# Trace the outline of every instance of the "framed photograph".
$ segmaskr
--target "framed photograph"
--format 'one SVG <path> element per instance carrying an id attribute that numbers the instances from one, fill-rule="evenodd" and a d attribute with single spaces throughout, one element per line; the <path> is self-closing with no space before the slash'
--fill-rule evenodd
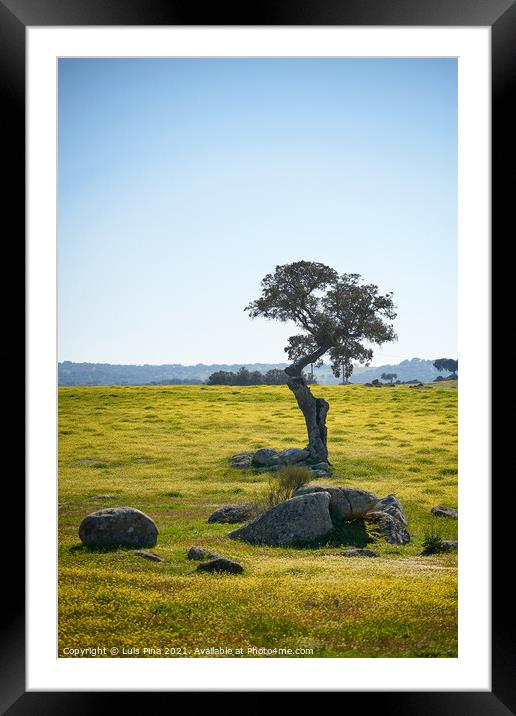
<path id="1" fill-rule="evenodd" d="M 490 520 L 497 497 L 491 479 L 490 310 L 491 231 L 501 233 L 511 186 L 503 177 L 515 116 L 508 103 L 515 74 L 516 7 L 507 0 L 480 7 L 453 1 L 444 8 L 421 2 L 254 10 L 243 16 L 155 3 L 42 2 L 0 0 L 2 88 L 13 173 L 5 208 L 26 238 L 27 364 L 26 580 L 14 580 L 2 654 L 2 709 L 9 714 L 91 712 L 114 692 L 329 691 L 355 692 L 398 713 L 512 713 L 516 707 L 505 590 L 492 590 L 492 543 L 505 527 Z"/>

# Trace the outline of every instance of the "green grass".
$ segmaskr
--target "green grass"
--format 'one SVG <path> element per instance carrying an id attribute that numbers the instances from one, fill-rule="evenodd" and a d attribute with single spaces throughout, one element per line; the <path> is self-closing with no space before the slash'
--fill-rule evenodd
<path id="1" fill-rule="evenodd" d="M 322 547 L 307 549 L 256 547 L 228 539 L 226 535 L 235 526 L 207 523 L 208 516 L 221 504 L 258 500 L 267 489 L 268 475 L 230 468 L 229 455 L 262 447 L 303 447 L 306 439 L 303 419 L 288 388 L 260 386 L 237 389 L 219 386 L 72 387 L 59 389 L 59 650 L 103 646 L 123 650 L 180 648 L 190 656 L 200 655 L 194 650 L 215 646 L 244 650 L 252 647 L 313 649 L 313 657 L 457 657 L 457 553 L 421 556 L 425 536 L 437 528 L 442 539 L 457 539 L 457 521 L 432 516 L 429 509 L 437 503 L 457 507 L 457 384 L 449 382 L 414 391 L 405 385 L 386 390 L 358 386 L 315 386 L 314 393 L 329 400 L 328 431 L 330 457 L 333 467 L 332 484 L 361 487 L 382 496 L 396 492 L 408 516 L 411 544 L 399 548 L 380 541 L 372 546 L 381 553 L 378 559 L 342 558 L 338 553 L 343 544 L 363 544 L 367 541 L 355 526 L 342 525 Z M 113 505 L 131 505 L 149 514 L 159 526 L 159 541 L 154 551 L 166 559 L 160 563 L 147 561 L 124 549 L 91 551 L 79 545 L 78 524 L 90 512 Z M 239 560 L 245 568 L 244 575 L 196 574 L 197 563 L 186 560 L 187 549 L 195 544 Z M 100 494 L 113 495 L 115 499 L 91 499 Z"/>

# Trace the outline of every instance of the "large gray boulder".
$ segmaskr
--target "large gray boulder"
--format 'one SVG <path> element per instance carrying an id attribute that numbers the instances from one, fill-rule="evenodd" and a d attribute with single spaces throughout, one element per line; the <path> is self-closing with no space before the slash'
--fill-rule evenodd
<path id="1" fill-rule="evenodd" d="M 346 509 L 349 513 L 349 505 L 345 499 L 341 488 L 332 486 L 320 485 L 316 485 L 311 483 L 297 488 L 293 493 L 295 497 L 312 494 L 325 493 L 329 494 L 330 498 L 329 506 L 330 514 L 333 515 L 340 516 Z"/>
<path id="2" fill-rule="evenodd" d="M 252 517 L 253 511 L 253 505 L 249 504 L 230 504 L 222 506 L 211 514 L 208 519 L 208 523 L 219 523 L 234 524 L 244 522 Z"/>
<path id="3" fill-rule="evenodd" d="M 330 511 L 332 515 L 346 521 L 349 521 L 361 518 L 369 512 L 377 509 L 379 498 L 372 493 L 356 488 L 349 488 L 333 486 L 318 485 L 308 484 L 296 489 L 294 494 L 297 496 L 323 492 L 327 492 L 330 496 Z"/>
<path id="4" fill-rule="evenodd" d="M 271 508 L 247 524 L 229 533 L 229 537 L 250 543 L 274 546 L 286 546 L 300 544 L 305 544 L 324 537 L 330 533 L 333 527 L 329 511 L 330 495 L 326 492 L 313 492 L 313 493 L 296 496 Z"/>
<path id="5" fill-rule="evenodd" d="M 390 544 L 401 545 L 408 543 L 410 540 L 410 536 L 405 526 L 401 522 L 385 512 L 378 511 L 366 514 L 365 519 L 373 526 L 373 530 L 382 538 Z"/>
<path id="6" fill-rule="evenodd" d="M 115 507 L 100 510 L 89 515 L 82 520 L 79 529 L 79 536 L 84 545 L 93 547 L 125 545 L 137 547 L 154 547 L 157 542 L 158 531 L 155 522 L 148 516 L 139 510 L 129 507 Z"/>
<path id="7" fill-rule="evenodd" d="M 386 513 L 403 524 L 405 527 L 407 524 L 407 518 L 400 502 L 396 495 L 391 493 L 379 501 L 377 511 L 381 511 Z"/>
<path id="8" fill-rule="evenodd" d="M 381 499 L 372 493 L 361 489 L 321 485 L 308 484 L 296 489 L 294 494 L 298 496 L 325 493 L 330 494 L 330 503 L 329 508 L 331 516 L 346 521 L 351 521 L 359 519 L 369 521 L 379 536 L 392 544 L 405 544 L 409 542 L 410 536 L 406 528 L 407 520 L 403 509 L 397 497 L 393 493 Z"/>
<path id="9" fill-rule="evenodd" d="M 283 464 L 294 464 L 298 462 L 306 460 L 310 457 L 310 453 L 307 449 L 293 448 L 289 448 L 282 451 L 279 455 L 280 462 Z"/>
<path id="10" fill-rule="evenodd" d="M 280 456 L 277 450 L 270 448 L 261 448 L 255 452 L 252 458 L 252 464 L 257 467 L 268 467 L 279 464 L 280 460 Z"/>

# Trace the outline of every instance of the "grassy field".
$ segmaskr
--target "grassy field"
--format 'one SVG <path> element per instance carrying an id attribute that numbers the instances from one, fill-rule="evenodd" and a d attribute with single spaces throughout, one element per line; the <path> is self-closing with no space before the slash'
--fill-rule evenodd
<path id="1" fill-rule="evenodd" d="M 253 500 L 264 490 L 268 475 L 232 469 L 227 462 L 232 454 L 261 447 L 302 447 L 306 442 L 303 418 L 288 387 L 157 386 L 141 387 L 68 387 L 59 390 L 59 656 L 69 656 L 69 650 L 103 646 L 119 650 L 118 656 L 204 656 L 209 648 L 233 649 L 231 656 L 285 656 L 284 652 L 263 653 L 262 649 L 291 649 L 294 657 L 457 657 L 457 554 L 421 555 L 424 536 L 435 530 L 445 539 L 457 539 L 457 522 L 431 515 L 430 507 L 441 504 L 457 507 L 457 385 L 450 381 L 415 389 L 405 386 L 377 389 L 360 386 L 316 386 L 314 393 L 329 400 L 328 443 L 333 470 L 332 484 L 365 488 L 382 497 L 394 491 L 407 512 L 411 543 L 399 548 L 379 541 L 374 547 L 381 553 L 377 559 L 343 558 L 332 544 L 316 549 L 257 547 L 230 540 L 226 535 L 235 526 L 207 523 L 208 516 L 219 505 Z M 160 528 L 155 553 L 165 558 L 165 562 L 149 562 L 126 549 L 90 551 L 80 545 L 77 526 L 89 512 L 116 505 L 135 506 L 151 516 Z M 243 575 L 198 574 L 185 553 L 195 544 L 237 559 L 246 568 Z M 115 499 L 93 498 L 102 494 L 115 495 Z"/>

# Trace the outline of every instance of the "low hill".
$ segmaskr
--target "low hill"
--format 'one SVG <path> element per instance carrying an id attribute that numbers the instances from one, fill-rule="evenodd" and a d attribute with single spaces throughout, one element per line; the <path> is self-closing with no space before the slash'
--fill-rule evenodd
<path id="1" fill-rule="evenodd" d="M 381 373 L 396 373 L 397 379 L 403 382 L 410 380 L 419 380 L 423 382 L 428 382 L 432 381 L 438 376 L 446 376 L 450 373 L 440 372 L 433 367 L 433 360 L 427 360 L 416 358 L 411 358 L 403 361 L 397 364 L 387 364 L 380 366 L 360 367 L 356 367 L 353 374 L 350 379 L 352 383 L 363 383 L 370 382 L 375 379 L 380 379 Z"/>
<path id="2" fill-rule="evenodd" d="M 237 371 L 244 365 L 250 370 L 265 373 L 272 368 L 284 369 L 288 363 L 220 364 L 199 364 L 186 366 L 181 364 L 149 365 L 123 365 L 103 363 L 80 363 L 65 361 L 58 364 L 58 383 L 63 386 L 86 385 L 138 385 L 161 384 L 199 384 L 205 382 L 211 374 L 217 371 Z M 351 383 L 366 383 L 380 377 L 383 372 L 396 373 L 400 381 L 414 380 L 431 381 L 439 375 L 446 375 L 437 371 L 432 365 L 433 361 L 415 358 L 396 364 L 388 364 L 380 366 L 356 367 L 351 378 Z M 334 377 L 328 364 L 313 370 L 319 384 L 334 384 L 341 382 Z"/>

